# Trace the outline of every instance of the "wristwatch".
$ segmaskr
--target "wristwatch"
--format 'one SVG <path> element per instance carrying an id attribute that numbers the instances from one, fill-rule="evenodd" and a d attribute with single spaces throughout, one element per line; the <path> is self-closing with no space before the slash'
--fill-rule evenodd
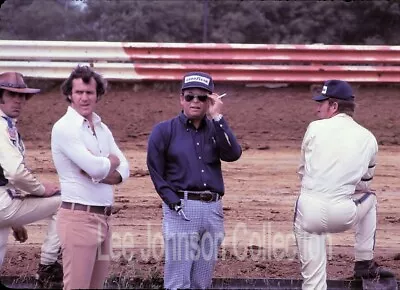
<path id="1" fill-rule="evenodd" d="M 222 114 L 219 114 L 212 119 L 217 122 L 221 120 L 223 116 Z"/>

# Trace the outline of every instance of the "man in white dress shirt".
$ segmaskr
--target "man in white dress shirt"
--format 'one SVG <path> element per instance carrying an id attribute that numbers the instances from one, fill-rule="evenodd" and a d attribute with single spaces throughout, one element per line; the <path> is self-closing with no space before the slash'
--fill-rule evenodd
<path id="1" fill-rule="evenodd" d="M 326 234 L 342 232 L 355 227 L 355 259 L 354 274 L 355 278 L 393 277 L 393 273 L 377 265 L 373 258 L 375 241 L 376 221 L 376 208 L 377 200 L 375 194 L 368 188 L 374 174 L 378 147 L 376 139 L 372 133 L 354 121 L 352 117 L 355 109 L 354 97 L 350 86 L 347 82 L 339 80 L 330 80 L 325 82 L 322 90 L 322 94 L 313 98 L 317 102 L 317 116 L 321 119 L 310 123 L 303 139 L 301 150 L 301 160 L 298 172 L 301 180 L 301 192 L 296 204 L 294 230 L 299 253 L 299 257 L 302 265 L 301 271 L 303 278 L 303 289 L 326 289 Z"/>
<path id="2" fill-rule="evenodd" d="M 97 103 L 105 92 L 106 84 L 102 77 L 88 66 L 77 66 L 60 88 L 70 104 L 65 115 L 58 120 L 53 127 L 51 140 L 53 160 L 60 180 L 62 204 L 57 216 L 57 230 L 60 238 L 63 257 L 64 283 L 64 289 L 89 288 L 102 288 L 109 271 L 111 248 L 111 237 L 112 233 L 110 223 L 111 207 L 113 203 L 113 189 L 112 185 L 121 183 L 129 177 L 129 166 L 127 160 L 117 145 L 109 128 L 105 125 L 94 111 Z"/>

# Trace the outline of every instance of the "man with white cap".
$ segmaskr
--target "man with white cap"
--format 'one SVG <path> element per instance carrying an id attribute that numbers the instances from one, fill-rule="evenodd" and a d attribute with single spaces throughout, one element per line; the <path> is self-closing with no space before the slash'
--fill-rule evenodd
<path id="1" fill-rule="evenodd" d="M 40 91 L 40 89 L 28 88 L 21 74 L 16 72 L 5 72 L 0 75 L 0 189 L 0 264 L 2 266 L 6 252 L 8 236 L 11 228 L 17 241 L 25 242 L 28 238 L 26 229 L 22 226 L 44 219 L 49 218 L 48 232 L 41 249 L 41 258 L 36 278 L 41 282 L 62 282 L 62 266 L 57 262 L 60 247 L 60 243 L 56 232 L 55 215 L 60 204 L 59 189 L 57 185 L 49 182 L 40 182 L 31 172 L 25 162 L 25 147 L 20 134 L 17 130 L 16 123 L 27 100 Z"/>
<path id="2" fill-rule="evenodd" d="M 224 237 L 222 197 L 225 193 L 221 167 L 221 161 L 233 162 L 240 158 L 242 151 L 233 133 L 221 113 L 222 105 L 221 97 L 214 93 L 214 84 L 210 75 L 203 72 L 190 72 L 183 77 L 181 89 L 180 102 L 183 110 L 177 117 L 160 123 L 155 126 L 149 138 L 147 160 L 149 171 L 156 190 L 163 201 L 163 230 L 165 254 L 164 281 L 164 287 L 168 289 L 187 288 L 203 289 L 211 287 L 213 273 L 218 255 L 218 250 Z"/>
<path id="3" fill-rule="evenodd" d="M 373 258 L 375 242 L 377 198 L 369 187 L 374 175 L 378 145 L 376 139 L 372 133 L 354 121 L 353 116 L 355 109 L 354 97 L 351 86 L 347 82 L 340 80 L 327 80 L 323 86 L 322 94 L 313 98 L 317 103 L 317 115 L 319 120 L 310 123 L 303 139 L 301 150 L 301 160 L 298 172 L 301 180 L 301 192 L 296 204 L 294 230 L 302 267 L 301 271 L 303 278 L 303 289 L 327 289 L 326 278 L 326 234 L 342 232 L 355 227 L 355 255 L 354 278 L 394 277 L 393 273 L 377 265 Z"/>

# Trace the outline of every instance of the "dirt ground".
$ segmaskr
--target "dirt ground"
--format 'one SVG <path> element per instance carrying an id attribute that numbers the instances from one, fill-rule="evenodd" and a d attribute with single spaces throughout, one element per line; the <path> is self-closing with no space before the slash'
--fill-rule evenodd
<path id="1" fill-rule="evenodd" d="M 293 207 L 300 187 L 296 174 L 301 139 L 309 122 L 314 119 L 314 106 L 309 85 L 291 86 L 282 88 L 248 87 L 241 85 L 216 85 L 217 92 L 226 92 L 224 114 L 242 144 L 244 151 L 241 159 L 237 162 L 223 165 L 226 188 L 224 199 L 225 228 L 226 234 L 215 273 L 215 277 L 252 278 L 300 278 L 300 271 L 292 229 Z M 163 277 L 163 256 L 161 226 L 161 202 L 154 190 L 145 163 L 147 139 L 153 125 L 160 121 L 175 116 L 180 110 L 178 84 L 111 84 L 110 91 L 99 104 L 98 111 L 104 121 L 112 130 L 117 141 L 129 159 L 131 167 L 131 179 L 115 188 L 116 204 L 123 209 L 114 216 L 113 255 L 111 275 L 147 278 Z M 379 200 L 376 242 L 376 258 L 382 264 L 391 268 L 400 279 L 400 180 L 397 176 L 400 169 L 400 123 L 397 110 L 400 106 L 400 86 L 359 86 L 357 90 L 357 108 L 356 119 L 376 135 L 380 146 L 379 161 L 373 185 Z M 40 85 L 47 91 L 35 97 L 27 104 L 19 123 L 20 131 L 26 140 L 27 150 L 27 165 L 42 179 L 57 180 L 49 149 L 51 125 L 65 112 L 67 104 L 60 95 L 56 84 Z M 8 252 L 0 275 L 32 275 L 38 267 L 40 247 L 46 228 L 46 222 L 42 221 L 28 226 L 29 240 L 24 244 L 16 243 L 10 235 Z M 351 276 L 353 267 L 353 253 L 354 233 L 350 231 L 340 234 L 330 235 L 328 241 L 328 279 L 341 279 Z"/>

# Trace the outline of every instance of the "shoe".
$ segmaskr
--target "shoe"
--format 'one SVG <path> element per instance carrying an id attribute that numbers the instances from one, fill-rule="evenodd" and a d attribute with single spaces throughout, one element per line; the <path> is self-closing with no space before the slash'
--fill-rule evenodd
<path id="1" fill-rule="evenodd" d="M 39 264 L 39 267 L 35 277 L 37 281 L 43 283 L 54 282 L 58 283 L 63 281 L 63 269 L 61 263 L 60 265 L 57 261 L 52 264 L 48 265 Z"/>
<path id="2" fill-rule="evenodd" d="M 381 278 L 388 278 L 395 277 L 394 272 L 393 274 L 390 270 L 378 265 L 374 260 L 366 260 L 362 261 L 357 261 L 355 262 L 354 271 L 354 277 L 357 278 L 375 278 L 379 276 Z"/>

